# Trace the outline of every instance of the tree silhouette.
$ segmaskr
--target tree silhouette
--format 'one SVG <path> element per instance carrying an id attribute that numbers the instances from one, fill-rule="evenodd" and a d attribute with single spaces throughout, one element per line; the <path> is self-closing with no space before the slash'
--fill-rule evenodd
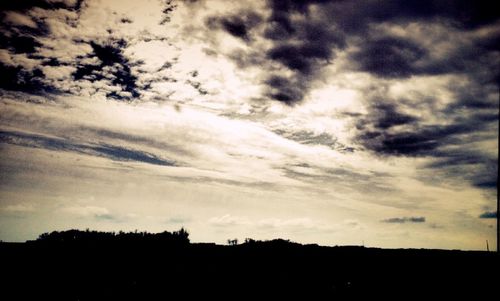
<path id="1" fill-rule="evenodd" d="M 228 244 L 229 245 L 237 245 L 238 243 L 238 239 L 229 239 L 227 240 Z"/>
<path id="2" fill-rule="evenodd" d="M 156 233 L 140 232 L 136 230 L 133 232 L 127 232 L 119 231 L 118 233 L 112 232 L 90 231 L 87 229 L 84 231 L 74 229 L 65 231 L 54 231 L 50 233 L 44 233 L 40 235 L 36 241 L 38 242 L 53 243 L 91 243 L 114 242 L 125 242 L 129 243 L 136 242 L 152 243 L 155 242 L 175 244 L 188 244 L 190 243 L 188 230 L 187 232 L 183 227 L 181 229 L 172 233 L 167 231 Z"/>

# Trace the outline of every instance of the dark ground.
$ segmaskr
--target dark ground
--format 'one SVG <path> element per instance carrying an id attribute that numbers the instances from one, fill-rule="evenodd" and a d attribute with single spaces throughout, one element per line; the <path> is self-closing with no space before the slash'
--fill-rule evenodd
<path id="1" fill-rule="evenodd" d="M 355 247 L 325 247 L 295 244 L 282 240 L 264 242 L 254 242 L 231 246 L 203 244 L 139 241 L 132 242 L 104 241 L 0 243 L 0 269 L 2 276 L 0 290 L 2 300 L 238 300 L 246 299 L 255 300 L 382 300 L 386 299 L 415 300 L 451 300 L 457 298 L 464 300 L 478 300 L 495 295 L 498 287 L 498 253 L 465 251 L 382 249 Z"/>

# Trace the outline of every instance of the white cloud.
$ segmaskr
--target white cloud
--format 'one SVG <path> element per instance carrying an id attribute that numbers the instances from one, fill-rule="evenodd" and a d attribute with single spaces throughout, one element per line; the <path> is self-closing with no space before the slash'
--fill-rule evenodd
<path id="1" fill-rule="evenodd" d="M 210 218 L 208 222 L 213 225 L 218 227 L 237 226 L 248 225 L 251 223 L 248 219 L 244 217 L 232 216 L 229 214 L 227 214 L 222 216 Z"/>
<path id="2" fill-rule="evenodd" d="M 95 206 L 70 206 L 61 209 L 62 212 L 77 216 L 77 217 L 88 218 L 111 218 L 112 216 L 107 208 Z"/>
<path id="3" fill-rule="evenodd" d="M 36 67 L 39 66 L 39 61 L 30 58 L 25 54 L 23 53 L 19 54 L 15 54 L 11 53 L 7 50 L 3 49 L 0 49 L 0 58 L 1 62 L 9 66 L 17 67 L 21 67 L 26 70 L 29 71 L 33 70 L 35 66 Z"/>
<path id="4" fill-rule="evenodd" d="M 42 70 L 46 78 L 51 81 L 57 81 L 68 80 L 71 78 L 71 74 L 75 71 L 76 71 L 76 68 L 72 66 L 44 66 L 43 65 Z"/>
<path id="5" fill-rule="evenodd" d="M 4 21 L 11 24 L 15 26 L 26 26 L 32 28 L 37 28 L 38 26 L 29 15 L 25 15 L 17 12 L 10 11 L 5 13 L 4 17 Z"/>
<path id="6" fill-rule="evenodd" d="M 13 213 L 20 213 L 33 212 L 37 209 L 36 208 L 33 204 L 27 203 L 20 203 L 18 204 L 8 205 L 4 207 L 0 208 L 1 211 Z"/>
<path id="7" fill-rule="evenodd" d="M 209 224 L 216 227 L 222 227 L 235 230 L 239 227 L 252 228 L 251 232 L 259 233 L 263 231 L 271 235 L 274 233 L 283 233 L 286 235 L 290 235 L 294 233 L 331 233 L 348 229 L 361 229 L 360 221 L 352 219 L 347 219 L 340 223 L 328 223 L 315 220 L 308 217 L 294 217 L 285 219 L 279 218 L 266 218 L 253 220 L 243 216 L 234 216 L 230 214 L 225 214 L 225 215 L 213 217 L 208 220 Z"/>
<path id="8" fill-rule="evenodd" d="M 332 226 L 317 222 L 307 217 L 301 218 L 294 218 L 285 220 L 276 218 L 262 219 L 256 223 L 258 227 L 271 230 L 272 231 L 279 229 L 281 229 L 277 231 L 301 232 L 305 231 L 310 232 L 310 231 L 317 232 L 330 232 L 335 230 Z"/>

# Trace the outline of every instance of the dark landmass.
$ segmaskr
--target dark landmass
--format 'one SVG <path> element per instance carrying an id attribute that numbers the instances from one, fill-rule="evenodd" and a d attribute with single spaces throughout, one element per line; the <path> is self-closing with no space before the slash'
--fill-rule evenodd
<path id="1" fill-rule="evenodd" d="M 369 299 L 377 300 L 390 299 L 415 300 L 464 298 L 474 300 L 496 295 L 498 280 L 498 253 L 494 252 L 411 249 L 382 249 L 353 246 L 333 247 L 324 247 L 316 245 L 303 245 L 280 239 L 265 241 L 245 240 L 243 244 L 224 245 L 190 243 L 187 231 L 181 231 L 152 234 L 143 232 L 119 233 L 74 230 L 42 234 L 37 240 L 24 243 L 0 243 L 1 300 L 245 300 L 352 300 Z"/>

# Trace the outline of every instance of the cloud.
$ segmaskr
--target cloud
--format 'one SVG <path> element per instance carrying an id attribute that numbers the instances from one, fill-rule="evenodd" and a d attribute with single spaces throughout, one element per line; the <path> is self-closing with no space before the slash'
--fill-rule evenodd
<path id="1" fill-rule="evenodd" d="M 485 183 L 496 183 L 497 175 L 496 169 L 497 161 L 493 156 L 475 148 L 468 140 L 475 137 L 480 139 L 480 136 L 472 136 L 482 132 L 492 134 L 491 127 L 495 125 L 498 116 L 492 115 L 481 116 L 473 115 L 453 124 L 443 125 L 423 125 L 400 131 L 375 130 L 363 132 L 359 138 L 363 145 L 379 154 L 386 155 L 421 157 L 429 157 L 434 158 L 433 162 L 427 164 L 426 167 L 437 170 L 448 170 L 448 174 L 454 174 L 458 176 L 464 176 L 478 186 L 486 188 L 491 185 Z M 399 118 L 391 121 L 393 123 L 399 122 Z M 379 119 L 377 123 L 385 122 Z M 473 170 L 467 167 L 474 167 Z"/>
<path id="2" fill-rule="evenodd" d="M 293 1 L 276 1 L 270 0 L 259 6 L 242 5 L 229 13 L 209 15 L 202 21 L 206 28 L 200 29 L 212 45 L 217 41 L 210 32 L 222 31 L 244 43 L 244 47 L 230 47 L 222 54 L 242 68 L 258 67 L 261 72 L 254 80 L 264 87 L 258 97 L 277 100 L 289 105 L 300 103 L 310 92 L 339 55 L 351 59 L 347 69 L 362 71 L 380 77 L 392 79 L 431 74 L 465 73 L 482 81 L 494 82 L 499 75 L 491 63 L 499 60 L 494 47 L 497 37 L 494 30 L 485 31 L 497 18 L 489 12 L 489 5 L 476 3 L 464 6 L 460 1 L 444 4 L 437 0 L 427 7 L 396 1 L 358 5 L 342 2 L 302 1 L 298 4 Z M 100 95 L 115 99 L 153 98 L 168 95 L 156 82 L 164 82 L 168 79 L 179 83 L 171 86 L 174 94 L 183 85 L 193 86 L 201 96 L 216 94 L 201 81 L 186 80 L 174 72 L 140 72 L 143 62 L 128 50 L 140 41 L 168 41 L 174 34 L 168 37 L 161 31 L 172 18 L 177 23 L 174 14 L 187 9 L 195 10 L 205 4 L 195 2 L 177 3 L 170 0 L 150 6 L 158 11 L 148 12 L 158 24 L 148 27 L 139 13 L 130 12 L 131 3 L 126 3 L 107 19 L 103 12 L 112 9 L 107 3 L 75 1 L 29 1 L 24 4 L 3 4 L 6 16 L 0 25 L 0 48 L 8 51 L 8 55 L 25 54 L 44 68 L 29 69 L 22 65 L 11 65 L 5 60 L 0 60 L 3 88 L 34 93 L 48 93 L 61 92 L 79 95 Z M 417 26 L 430 21 L 431 30 L 414 36 L 404 36 L 391 28 L 399 26 Z M 76 68 L 72 79 L 65 76 L 54 78 L 52 68 L 63 67 Z M 193 25 L 181 23 L 184 29 L 194 34 Z M 453 39 L 443 36 L 443 32 L 450 31 Z M 432 45 L 447 50 L 443 55 L 435 55 L 443 52 Z M 425 37 L 432 37 L 434 41 L 426 41 Z M 469 35 L 466 40 L 460 35 Z M 141 39 L 133 34 L 140 33 Z"/>
<path id="3" fill-rule="evenodd" d="M 20 67 L 14 67 L 6 65 L 0 62 L 0 88 L 11 90 L 17 90 L 36 93 L 50 92 L 54 92 L 55 89 L 51 86 L 44 83 L 43 78 L 43 71 L 38 68 L 30 71 L 24 70 Z"/>
<path id="4" fill-rule="evenodd" d="M 1 10 L 24 11 L 36 7 L 45 9 L 50 10 L 65 9 L 76 10 L 80 9 L 84 1 L 78 0 L 27 0 L 29 1 L 13 2 L 3 2 L 0 6 Z"/>
<path id="5" fill-rule="evenodd" d="M 323 145 L 335 150 L 343 152 L 353 152 L 354 148 L 345 145 L 339 142 L 338 139 L 329 133 L 325 132 L 319 133 L 315 133 L 312 131 L 303 130 L 295 131 L 287 131 L 282 129 L 278 129 L 274 132 L 288 139 L 298 142 L 302 144 L 311 145 Z"/>
<path id="6" fill-rule="evenodd" d="M 36 208 L 33 204 L 27 203 L 20 203 L 18 204 L 8 205 L 0 209 L 2 211 L 10 213 L 24 213 L 33 212 L 37 209 Z"/>
<path id="7" fill-rule="evenodd" d="M 445 152 L 436 153 L 436 159 L 432 162 L 426 165 L 427 168 L 432 168 L 438 175 L 444 171 L 449 175 L 451 175 L 456 178 L 461 178 L 467 180 L 475 186 L 482 189 L 488 189 L 492 190 L 497 188 L 498 168 L 498 158 L 497 158 L 480 150 L 453 149 Z"/>
<path id="8" fill-rule="evenodd" d="M 385 83 L 378 87 L 372 86 L 366 89 L 364 101 L 367 110 L 366 114 L 362 114 L 352 117 L 356 130 L 355 139 L 361 149 L 368 150 L 384 158 L 397 156 L 401 157 L 424 158 L 429 160 L 421 165 L 421 170 L 429 169 L 428 174 L 440 175 L 442 179 L 454 178 L 457 180 L 466 181 L 479 188 L 490 189 L 494 187 L 497 179 L 497 154 L 484 150 L 496 148 L 495 142 L 498 129 L 498 102 L 495 98 L 494 88 L 489 85 L 484 86 L 471 79 L 454 75 L 446 77 L 436 76 L 406 79 L 393 85 Z M 436 181 L 439 177 L 431 176 L 432 181 Z"/>
<path id="9" fill-rule="evenodd" d="M 24 15 L 17 12 L 11 11 L 7 11 L 9 12 L 5 12 L 4 21 L 6 23 L 10 23 L 11 25 L 18 26 L 24 26 L 32 28 L 38 28 L 37 23 L 33 21 L 33 19 L 29 16 Z"/>
<path id="10" fill-rule="evenodd" d="M 209 223 L 216 227 L 237 227 L 241 226 L 253 228 L 261 230 L 272 231 L 282 231 L 295 232 L 312 231 L 329 232 L 334 231 L 337 229 L 323 223 L 315 221 L 307 217 L 285 219 L 275 218 L 266 218 L 258 220 L 253 220 L 240 216 L 234 216 L 227 214 L 222 216 L 209 218 Z M 357 227 L 359 222 L 350 220 L 344 222 L 342 225 L 350 227 Z"/>
<path id="11" fill-rule="evenodd" d="M 110 41 L 103 45 L 90 41 L 90 45 L 94 52 L 83 59 L 92 60 L 93 58 L 100 63 L 79 64 L 76 70 L 73 74 L 73 78 L 78 82 L 80 80 L 86 80 L 92 83 L 102 81 L 107 85 L 109 90 L 106 94 L 107 97 L 117 99 L 128 99 L 137 98 L 140 94 L 136 83 L 137 77 L 131 73 L 130 62 L 123 56 L 122 49 L 126 47 L 126 40 L 119 40 L 115 41 Z"/>
<path id="12" fill-rule="evenodd" d="M 68 3 L 72 6 L 62 2 L 36 1 L 28 1 L 21 5 L 12 5 L 4 12 L 5 16 L 0 23 L 0 48 L 4 54 L 0 58 L 0 72 L 2 76 L 0 88 L 8 90 L 24 91 L 32 93 L 52 93 L 58 91 L 56 83 L 45 76 L 43 65 L 50 62 L 55 62 L 56 58 L 45 58 L 42 53 L 49 45 L 51 40 L 51 20 L 60 20 L 65 27 L 77 17 L 75 11 L 79 9 L 79 4 Z"/>
<path id="13" fill-rule="evenodd" d="M 419 119 L 411 115 L 405 113 L 399 112 L 396 104 L 392 103 L 374 102 L 371 107 L 370 118 L 372 118 L 373 126 L 378 129 L 385 130 L 395 126 L 398 126 L 412 124 L 417 122 Z M 358 122 L 362 123 L 367 121 L 366 120 L 361 120 Z M 358 124 L 358 126 L 363 126 L 360 124 Z"/>
<path id="14" fill-rule="evenodd" d="M 396 218 L 391 218 L 382 220 L 381 222 L 386 223 L 397 223 L 401 224 L 406 223 L 424 223 L 426 222 L 426 218 L 424 217 L 394 217 Z"/>
<path id="15" fill-rule="evenodd" d="M 23 5 L 6 5 L 5 16 L 0 23 L 0 49 L 6 54 L 0 56 L 0 69 L 2 76 L 0 87 L 7 90 L 42 94 L 51 93 L 66 93 L 74 95 L 101 95 L 112 99 L 127 100 L 140 98 L 142 90 L 147 90 L 147 86 L 142 86 L 133 67 L 141 62 L 125 55 L 124 52 L 129 45 L 137 42 L 136 37 L 130 34 L 130 29 L 147 31 L 143 23 L 132 27 L 127 16 L 115 12 L 108 17 L 103 16 L 103 12 L 109 11 L 108 4 L 95 1 L 56 1 L 28 1 Z M 30 68 L 20 60 L 20 53 L 26 56 L 25 63 L 28 59 L 35 68 Z M 172 8 L 166 13 L 168 14 L 174 9 L 175 5 L 167 3 Z M 125 11 L 131 3 L 124 3 Z M 158 17 L 162 14 L 159 10 Z"/>
<path id="16" fill-rule="evenodd" d="M 267 95 L 273 99 L 274 99 L 289 105 L 292 105 L 302 100 L 306 90 L 307 92 L 306 86 L 307 82 L 298 77 L 290 76 L 292 77 L 287 77 L 279 75 L 272 75 L 264 81 L 268 88 Z"/>
<path id="17" fill-rule="evenodd" d="M 225 215 L 210 218 L 208 221 L 211 225 L 218 227 L 239 226 L 252 224 L 251 223 L 246 217 L 233 216 L 229 214 L 225 214 Z"/>
<path id="18" fill-rule="evenodd" d="M 184 225 L 192 221 L 191 220 L 191 219 L 187 217 L 186 217 L 174 216 L 176 217 L 171 217 L 166 220 L 166 223 L 171 224 L 184 224 Z"/>
<path id="19" fill-rule="evenodd" d="M 370 148 L 378 152 L 396 155 L 405 155 L 414 156 L 430 154 L 434 153 L 439 147 L 451 142 L 451 140 L 457 136 L 470 133 L 479 130 L 476 123 L 470 123 L 456 124 L 439 126 L 437 125 L 423 126 L 416 131 L 407 131 L 396 133 L 385 132 L 377 131 L 364 133 L 360 138 L 364 139 L 363 143 Z"/>
<path id="20" fill-rule="evenodd" d="M 82 218 L 92 218 L 100 220 L 111 220 L 115 218 L 110 212 L 107 208 L 95 206 L 68 206 L 70 207 L 65 207 L 61 209 L 61 211 Z"/>
<path id="21" fill-rule="evenodd" d="M 177 6 L 173 0 L 165 0 L 163 4 L 162 13 L 162 17 L 160 22 L 159 23 L 160 25 L 164 25 L 169 22 L 170 22 L 172 13 L 176 8 Z"/>
<path id="22" fill-rule="evenodd" d="M 209 17 L 207 23 L 212 30 L 219 28 L 247 43 L 255 51 L 243 51 L 237 47 L 229 57 L 235 60 L 240 67 L 259 66 L 268 75 L 262 75 L 262 82 L 267 88 L 263 93 L 269 98 L 292 105 L 302 101 L 326 67 L 331 64 L 339 54 L 347 50 L 351 69 L 366 72 L 378 77 L 392 79 L 404 79 L 416 75 L 431 75 L 451 73 L 474 73 L 478 76 L 497 78 L 499 73 L 486 62 L 492 59 L 498 62 L 498 55 L 495 55 L 488 42 L 495 34 L 489 34 L 475 37 L 473 43 L 461 43 L 456 47 L 451 46 L 454 40 L 441 34 L 447 30 L 458 34 L 468 34 L 479 28 L 491 26 L 498 18 L 489 11 L 493 7 L 484 3 L 471 3 L 466 5 L 458 0 L 447 3 L 437 1 L 424 5 L 399 1 L 386 1 L 379 3 L 366 3 L 335 1 L 295 1 L 269 0 L 266 5 L 269 11 L 261 22 L 248 22 L 238 14 Z M 380 31 L 381 27 L 400 26 L 429 23 L 445 30 L 425 33 L 429 36 L 440 36 L 436 43 L 423 43 L 424 36 L 402 36 L 395 32 Z M 448 54 L 438 57 L 433 45 L 447 41 L 446 47 Z M 254 32 L 258 33 L 258 37 L 248 38 L 249 28 L 257 27 Z M 477 60 L 479 52 L 485 59 Z M 480 74 L 485 67 L 489 72 Z M 257 39 L 262 43 L 255 44 Z"/>
<path id="23" fill-rule="evenodd" d="M 290 145 L 283 139 L 253 122 L 234 120 L 211 113 L 185 108 L 180 112 L 169 104 L 140 103 L 133 105 L 126 103 L 99 101 L 95 100 L 90 102 L 83 98 L 71 97 L 58 97 L 51 100 L 16 93 L 5 94 L 1 105 L 2 115 L 1 125 L 2 139 L 5 144 L 26 148 L 51 150 L 80 158 L 82 154 L 88 156 L 86 160 L 97 157 L 123 162 L 140 162 L 159 167 L 164 166 L 174 166 L 182 168 L 172 174 L 160 172 L 161 176 L 169 176 L 210 181 L 265 187 L 290 180 L 280 175 L 281 171 L 270 168 L 271 164 L 282 164 L 282 160 L 302 150 L 296 148 L 296 144 Z M 37 111 L 32 112 L 32 103 L 40 101 Z M 268 149 L 269 145 L 274 145 L 281 153 Z M 245 164 L 249 159 L 253 162 L 250 169 Z"/>
<path id="24" fill-rule="evenodd" d="M 485 211 L 487 212 L 483 212 L 479 217 L 479 218 L 486 219 L 496 219 L 497 217 L 497 211 Z"/>
<path id="25" fill-rule="evenodd" d="M 257 221 L 256 226 L 259 228 L 276 231 L 289 231 L 294 232 L 311 231 L 332 232 L 336 230 L 336 229 L 328 225 L 321 223 L 315 221 L 309 218 L 296 218 L 286 219 L 271 218 L 267 219 L 264 219 Z M 349 222 L 345 225 L 352 226 L 356 226 Z"/>
<path id="26" fill-rule="evenodd" d="M 242 67 L 257 64 L 266 70 L 270 71 L 263 81 L 266 86 L 265 96 L 291 105 L 301 101 L 309 88 L 310 82 L 318 73 L 321 65 L 333 57 L 333 48 L 344 42 L 330 26 L 303 18 L 299 15 L 295 15 L 294 22 L 290 22 L 288 14 L 281 11 L 276 2 L 270 2 L 271 14 L 263 20 L 256 12 L 247 12 L 243 14 L 233 14 L 221 17 L 209 17 L 206 22 L 213 30 L 218 28 L 212 24 L 220 24 L 219 27 L 231 35 L 238 37 L 251 46 L 255 46 L 257 51 L 244 52 L 237 48 L 230 56 Z M 263 39 L 271 42 L 270 46 L 259 51 L 259 44 L 254 44 L 256 40 Z M 257 32 L 250 38 L 251 31 Z M 291 72 L 286 73 L 283 68 Z"/>
<path id="27" fill-rule="evenodd" d="M 325 185 L 330 185 L 334 184 L 339 190 L 361 192 L 369 194 L 372 193 L 383 193 L 388 194 L 393 193 L 399 189 L 388 184 L 393 176 L 382 172 L 368 171 L 361 172 L 350 168 L 336 167 L 328 167 L 317 165 L 310 165 L 306 163 L 299 163 L 297 164 L 290 164 L 282 168 L 283 174 L 292 179 L 297 180 L 303 183 L 307 183 L 314 187 Z M 390 205 L 395 207 L 395 204 Z M 378 202 L 374 200 L 373 202 Z"/>
<path id="28" fill-rule="evenodd" d="M 358 64 L 361 70 L 372 73 L 377 76 L 389 78 L 406 78 L 416 73 L 412 65 L 417 63 L 425 55 L 425 51 L 415 44 L 408 40 L 392 38 L 382 38 L 374 41 L 367 41 L 360 51 L 353 54 L 352 60 Z"/>
<path id="29" fill-rule="evenodd" d="M 222 29 L 234 37 L 239 38 L 245 41 L 250 42 L 251 38 L 251 30 L 255 27 L 262 21 L 262 17 L 258 14 L 254 12 L 250 11 L 242 11 L 234 15 L 218 17 L 211 17 L 207 18 L 205 22 L 209 29 L 214 30 L 218 29 Z"/>
<path id="30" fill-rule="evenodd" d="M 26 147 L 41 148 L 51 150 L 72 152 L 107 158 L 118 161 L 133 161 L 164 166 L 173 166 L 176 164 L 172 161 L 160 158 L 152 154 L 143 151 L 124 148 L 125 147 L 103 144 L 84 144 L 64 139 L 17 132 L 0 131 L 0 142 L 23 146 Z"/>

